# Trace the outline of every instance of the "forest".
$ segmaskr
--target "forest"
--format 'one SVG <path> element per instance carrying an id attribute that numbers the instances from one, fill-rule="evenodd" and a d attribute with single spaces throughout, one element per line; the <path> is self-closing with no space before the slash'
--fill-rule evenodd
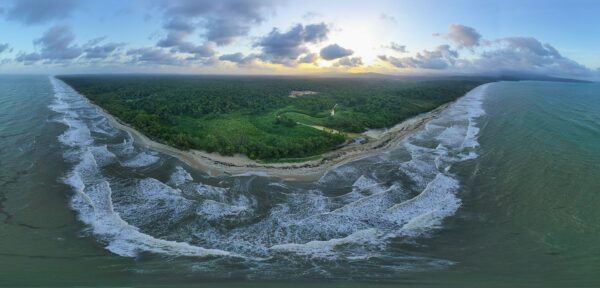
<path id="1" fill-rule="evenodd" d="M 484 81 L 480 79 L 406 80 L 391 78 L 364 78 L 268 76 L 191 76 L 169 75 L 64 75 L 57 77 L 99 106 L 157 141 L 182 149 L 194 149 L 219 153 L 223 155 L 244 154 L 253 159 L 268 160 L 303 158 L 320 154 L 338 148 L 348 140 L 348 133 L 361 133 L 367 129 L 389 127 L 417 114 L 429 111 L 461 96 Z M 312 125 L 327 127 L 332 130 L 315 129 Z M 305 93 L 290 94 L 295 91 L 310 91 Z"/>

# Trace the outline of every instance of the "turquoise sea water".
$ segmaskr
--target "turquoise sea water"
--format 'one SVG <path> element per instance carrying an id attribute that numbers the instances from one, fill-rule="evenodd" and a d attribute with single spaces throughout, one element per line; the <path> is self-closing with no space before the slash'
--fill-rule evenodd
<path id="1" fill-rule="evenodd" d="M 216 178 L 192 169 L 173 158 L 138 146 L 127 134 L 116 129 L 80 95 L 58 80 L 45 76 L 1 76 L 0 89 L 0 286 L 218 286 L 279 287 L 284 284 L 304 287 L 425 286 L 484 287 L 591 287 L 600 285 L 600 115 L 600 84 L 533 82 L 499 82 L 480 87 L 455 103 L 447 112 L 389 152 L 336 168 L 315 183 L 285 182 L 259 173 Z"/>

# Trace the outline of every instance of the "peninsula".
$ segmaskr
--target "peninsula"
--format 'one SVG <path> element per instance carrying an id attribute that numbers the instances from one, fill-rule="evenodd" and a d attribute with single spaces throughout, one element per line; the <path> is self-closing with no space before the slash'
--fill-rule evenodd
<path id="1" fill-rule="evenodd" d="M 213 174 L 259 172 L 288 179 L 311 178 L 321 175 L 331 167 L 380 152 L 435 117 L 451 102 L 486 81 L 480 79 L 404 80 L 385 78 L 346 78 L 239 76 L 79 75 L 57 76 L 103 110 L 114 125 L 131 133 L 138 143 L 180 158 L 192 166 Z"/>

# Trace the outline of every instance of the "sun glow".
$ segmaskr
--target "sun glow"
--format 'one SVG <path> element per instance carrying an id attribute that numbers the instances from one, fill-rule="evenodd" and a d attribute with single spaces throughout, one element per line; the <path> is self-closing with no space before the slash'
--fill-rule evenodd
<path id="1" fill-rule="evenodd" d="M 343 47 L 347 47 L 355 52 L 351 57 L 361 57 L 365 66 L 373 65 L 377 60 L 377 55 L 381 53 L 381 37 L 385 28 L 381 25 L 380 21 L 367 21 L 366 19 L 361 21 L 355 20 L 351 20 L 346 23 L 343 23 L 343 29 L 335 30 L 330 39 L 332 43 L 337 43 Z"/>

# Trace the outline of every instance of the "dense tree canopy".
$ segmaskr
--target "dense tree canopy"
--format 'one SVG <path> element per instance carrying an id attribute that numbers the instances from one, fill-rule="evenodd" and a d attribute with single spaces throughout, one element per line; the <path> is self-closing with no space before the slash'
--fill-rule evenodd
<path id="1" fill-rule="evenodd" d="M 117 117 L 159 141 L 184 149 L 197 149 L 229 155 L 243 153 L 254 159 L 266 159 L 301 158 L 326 152 L 344 143 L 347 136 L 343 133 L 331 133 L 312 128 L 307 125 L 319 125 L 345 132 L 362 132 L 369 128 L 379 128 L 391 126 L 417 114 L 431 110 L 444 103 L 454 100 L 482 82 L 473 80 L 403 81 L 388 79 L 283 77 L 219 76 L 160 76 L 122 75 L 116 76 L 70 75 L 58 77 L 79 92 Z M 312 91 L 317 92 L 293 97 L 289 96 L 292 91 Z M 335 106 L 335 116 L 331 116 L 330 110 Z"/>

